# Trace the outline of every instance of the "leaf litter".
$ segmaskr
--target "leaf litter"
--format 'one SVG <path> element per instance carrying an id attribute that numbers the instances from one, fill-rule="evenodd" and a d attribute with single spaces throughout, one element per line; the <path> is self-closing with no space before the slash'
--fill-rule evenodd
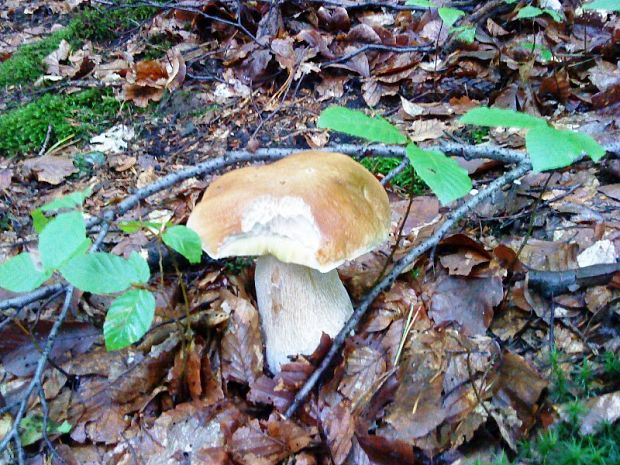
<path id="1" fill-rule="evenodd" d="M 70 422 L 72 430 L 54 441 L 67 463 L 178 463 L 186 460 L 217 464 L 336 463 L 451 463 L 463 455 L 463 445 L 485 449 L 478 436 L 489 433 L 513 451 L 520 440 L 564 417 L 563 406 L 553 400 L 554 374 L 548 362 L 550 344 L 567 354 L 559 369 L 568 376 L 577 361 L 595 360 L 596 351 L 618 354 L 618 281 L 566 290 L 562 295 L 544 296 L 528 286 L 527 269 L 558 271 L 616 261 L 620 242 L 618 211 L 620 171 L 611 159 L 603 164 L 569 167 L 550 179 L 543 194 L 546 175 L 532 174 L 485 203 L 459 227 L 461 234 L 444 239 L 430 257 L 422 258 L 377 299 L 355 335 L 350 336 L 332 371 L 292 421 L 280 417 L 331 342 L 326 337 L 315 353 L 297 357 L 275 376 L 264 372 L 262 338 L 253 295 L 251 270 L 239 274 L 218 264 L 177 277 L 172 271 L 153 278 L 169 284 L 160 290 L 154 328 L 138 346 L 108 354 L 90 329 L 101 325 L 106 307 L 87 296 L 74 303 L 78 316 L 62 330 L 53 360 L 70 376 L 46 372 L 45 386 L 53 422 Z M 190 8 L 168 8 L 140 26 L 116 48 L 87 43 L 76 49 L 63 42 L 43 60 L 47 82 L 61 83 L 66 93 L 80 90 L 78 80 L 107 87 L 131 112 L 92 139 L 93 147 L 63 146 L 58 153 L 2 165 L 1 187 L 12 200 L 2 205 L 3 240 L 15 255 L 25 249 L 30 209 L 60 195 L 95 185 L 95 193 L 84 206 L 92 214 L 123 199 L 133 186 L 230 149 L 350 142 L 339 135 L 317 132 L 316 117 L 326 105 L 367 106 L 379 114 L 387 114 L 413 140 L 432 142 L 450 133 L 461 140 L 491 142 L 507 147 L 524 148 L 524 134 L 506 129 L 475 135 L 454 118 L 480 103 L 547 116 L 567 128 L 584 130 L 604 142 L 617 140 L 620 133 L 617 54 L 618 16 L 579 15 L 569 4 L 562 8 L 574 18 L 573 30 L 544 16 L 519 24 L 508 8 L 494 10 L 477 28 L 476 41 L 440 57 L 420 51 L 408 53 L 359 49 L 370 44 L 387 46 L 450 45 L 450 36 L 436 11 L 406 11 L 286 2 L 270 20 L 268 2 L 246 3 L 237 11 L 226 2 L 193 2 Z M 392 239 L 383 247 L 338 269 L 352 297 L 359 299 L 391 265 L 389 258 L 398 259 L 432 233 L 449 212 L 432 197 L 417 196 L 406 219 L 407 192 L 389 184 L 393 213 Z M 23 327 L 4 327 L 2 353 L 3 397 L 10 401 L 22 387 L 32 366 L 19 357 L 35 358 L 25 340 L 51 326 L 58 301 L 40 313 L 31 307 L 22 314 Z M 203 180 L 185 183 L 146 201 L 123 219 L 140 220 L 158 210 L 175 223 L 183 223 L 205 186 Z M 50 33 L 48 26 L 34 27 L 44 13 L 39 2 L 6 2 L 0 14 L 19 26 L 0 57 L 5 61 L 23 43 Z M 583 433 L 594 432 L 603 421 L 618 421 L 617 386 L 601 377 L 601 388 L 587 400 L 580 426 Z M 127 235 L 114 232 L 107 245 L 125 253 L 142 248 L 149 239 L 144 232 Z M 44 2 L 58 18 L 70 14 L 84 2 Z M 105 152 L 109 169 L 82 163 L 85 149 Z M 153 37 L 165 37 L 170 43 L 156 59 L 145 53 Z M 238 13 L 253 39 L 230 23 Z M 472 169 L 478 185 L 489 181 L 488 171 Z M 575 59 L 580 53 L 593 58 L 586 64 Z M 185 284 L 189 306 L 178 295 Z M 531 208 L 539 195 L 542 203 L 535 213 Z M 559 56 L 572 66 L 557 66 Z M 147 113 L 132 112 L 135 107 L 147 108 Z"/>

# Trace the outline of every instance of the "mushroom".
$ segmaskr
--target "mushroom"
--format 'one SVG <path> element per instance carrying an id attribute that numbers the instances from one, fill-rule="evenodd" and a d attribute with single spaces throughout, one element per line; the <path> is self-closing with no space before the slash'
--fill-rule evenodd
<path id="1" fill-rule="evenodd" d="M 387 194 L 375 177 L 360 164 L 343 154 L 317 151 L 306 151 L 263 166 L 241 168 L 221 176 L 210 185 L 190 215 L 187 225 L 200 235 L 204 251 L 214 259 L 235 256 L 257 256 L 255 278 L 257 301 L 265 342 L 268 367 L 276 373 L 291 355 L 311 354 L 319 344 L 323 332 L 333 337 L 339 332 L 353 312 L 351 301 L 335 269 L 346 260 L 351 260 L 373 249 L 387 238 L 390 224 L 390 210 Z"/>

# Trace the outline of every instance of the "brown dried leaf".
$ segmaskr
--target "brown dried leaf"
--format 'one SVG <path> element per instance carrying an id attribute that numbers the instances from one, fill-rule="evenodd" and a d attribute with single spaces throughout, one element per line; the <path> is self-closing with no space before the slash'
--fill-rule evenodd
<path id="1" fill-rule="evenodd" d="M 223 290 L 222 294 L 226 302 L 234 311 L 221 342 L 222 352 L 222 372 L 225 380 L 248 384 L 252 384 L 263 372 L 263 351 L 258 312 L 250 302 L 227 291 Z"/>
<path id="2" fill-rule="evenodd" d="M 493 315 L 493 308 L 499 304 L 503 297 L 503 288 L 501 279 L 495 277 L 485 278 L 457 278 L 446 276 L 437 283 L 433 293 L 429 315 L 437 324 L 453 321 L 459 323 L 467 335 L 484 334 L 491 322 Z"/>
<path id="3" fill-rule="evenodd" d="M 43 63 L 46 65 L 46 69 L 48 74 L 57 76 L 61 76 L 60 62 L 66 61 L 69 55 L 71 48 L 70 44 L 65 40 L 63 39 L 58 46 L 58 48 L 43 59 Z"/>
<path id="4" fill-rule="evenodd" d="M 620 390 L 603 395 L 588 399 L 584 403 L 584 407 L 585 415 L 580 419 L 581 425 L 579 430 L 582 435 L 595 434 L 603 423 L 614 424 L 620 417 Z M 561 417 L 567 421 L 570 421 L 566 409 L 561 409 Z"/>
<path id="5" fill-rule="evenodd" d="M 370 390 L 378 379 L 386 370 L 386 362 L 382 353 L 368 346 L 356 347 L 346 358 L 345 367 L 345 375 L 337 389 L 350 400 L 354 404 Z"/>
<path id="6" fill-rule="evenodd" d="M 312 441 L 310 434 L 292 421 L 282 420 L 274 414 L 269 419 L 267 423 L 262 425 L 255 419 L 250 421 L 248 425 L 236 430 L 232 437 L 229 447 L 234 459 L 243 465 L 274 465 L 279 462 L 309 445 Z"/>
<path id="7" fill-rule="evenodd" d="M 24 162 L 23 166 L 26 175 L 34 175 L 38 181 L 48 183 L 53 185 L 57 185 L 61 183 L 69 176 L 79 171 L 73 164 L 72 160 L 56 156 L 47 155 L 29 159 Z"/>
<path id="8" fill-rule="evenodd" d="M 348 400 L 344 400 L 333 407 L 326 407 L 321 412 L 322 425 L 325 432 L 327 443 L 329 447 L 333 461 L 337 465 L 341 465 L 346 459 L 352 446 L 352 439 L 355 428 L 355 421 L 352 414 L 351 408 L 351 404 Z"/>
<path id="9" fill-rule="evenodd" d="M 437 119 L 431 119 L 429 120 L 417 120 L 412 123 L 408 130 L 408 134 L 411 140 L 418 142 L 433 139 L 438 139 L 448 130 L 448 126 L 443 122 Z"/>
<path id="10" fill-rule="evenodd" d="M 524 358 L 516 354 L 506 351 L 503 355 L 494 402 L 499 405 L 509 405 L 515 410 L 521 422 L 512 433 L 515 438 L 519 438 L 534 425 L 535 421 L 536 404 L 543 390 L 547 387 L 548 383 Z"/>
<path id="11" fill-rule="evenodd" d="M 25 334 L 22 328 L 29 328 L 27 324 L 18 326 L 12 322 L 0 329 L 0 356 L 5 370 L 17 376 L 29 376 L 33 374 L 37 363 L 40 357 L 39 348 L 43 346 L 53 325 L 53 321 L 41 320 L 35 325 L 30 334 Z M 50 356 L 56 363 L 63 363 L 70 354 L 75 355 L 85 353 L 101 335 L 100 330 L 90 324 L 78 322 L 66 322 L 61 327 Z"/>
<path id="12" fill-rule="evenodd" d="M 388 408 L 387 415 L 383 418 L 387 423 L 385 427 L 380 428 L 377 434 L 384 435 L 388 438 L 411 442 L 428 434 L 445 420 L 447 413 L 442 404 L 443 372 L 446 338 L 445 333 L 438 333 L 432 330 L 428 332 L 412 332 L 409 341 L 410 346 L 407 358 L 401 362 L 399 372 L 400 383 L 394 396 L 394 401 Z"/>

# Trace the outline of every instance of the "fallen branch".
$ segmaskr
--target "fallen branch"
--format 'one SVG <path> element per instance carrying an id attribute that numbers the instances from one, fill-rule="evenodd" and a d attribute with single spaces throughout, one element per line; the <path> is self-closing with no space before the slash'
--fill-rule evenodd
<path id="1" fill-rule="evenodd" d="M 14 442 L 19 465 L 25 465 L 24 451 L 21 445 L 19 434 L 19 427 L 26 412 L 31 395 L 37 388 L 37 392 L 43 392 L 41 381 L 43 373 L 45 369 L 49 355 L 52 349 L 61 326 L 65 319 L 72 300 L 74 289 L 72 286 L 68 286 L 64 302 L 60 314 L 51 329 L 46 344 L 37 364 L 32 380 L 26 389 L 21 400 L 18 402 L 19 408 L 15 416 L 10 430 L 4 436 L 0 443 L 0 453 L 5 450 L 10 442 Z"/>
<path id="2" fill-rule="evenodd" d="M 263 161 L 274 161 L 288 155 L 302 151 L 307 149 L 285 148 L 266 148 L 258 150 L 254 153 L 247 151 L 232 151 L 221 157 L 208 160 L 165 176 L 155 182 L 135 191 L 115 207 L 107 210 L 101 215 L 89 219 L 86 224 L 89 229 L 104 222 L 109 223 L 116 217 L 125 213 L 150 196 L 169 188 L 178 183 L 193 177 L 210 174 L 232 165 L 248 162 Z M 441 150 L 448 154 L 461 156 L 467 160 L 485 158 L 496 160 L 505 163 L 525 163 L 528 158 L 526 153 L 491 145 L 477 145 L 473 146 L 451 142 L 444 142 L 436 145 L 424 147 L 428 150 Z M 359 158 L 370 156 L 401 158 L 406 157 L 406 149 L 402 146 L 388 146 L 376 144 L 337 144 L 321 149 L 327 151 L 335 151 Z M 11 308 L 19 308 L 45 298 L 63 289 L 63 284 L 52 284 L 23 295 L 0 301 L 0 310 Z M 610 153 L 620 153 L 620 143 L 613 143 L 603 147 Z"/>
<path id="3" fill-rule="evenodd" d="M 491 182 L 487 187 L 458 207 L 433 235 L 410 251 L 400 260 L 396 263 L 391 271 L 367 293 L 343 328 L 335 338 L 329 350 L 319 365 L 297 393 L 293 401 L 284 414 L 285 418 L 290 419 L 302 404 L 333 360 L 339 353 L 347 337 L 357 326 L 374 300 L 384 291 L 388 289 L 403 271 L 417 260 L 421 255 L 437 245 L 447 232 L 466 214 L 470 212 L 481 202 L 505 186 L 511 183 L 531 170 L 530 162 L 524 162 L 502 176 Z"/>
<path id="4" fill-rule="evenodd" d="M 561 271 L 552 271 L 528 270 L 528 287 L 536 290 L 548 297 L 575 290 L 579 288 L 606 284 L 611 280 L 616 273 L 620 272 L 620 263 L 615 263 L 611 264 L 603 264 L 588 266 L 576 269 Z"/>

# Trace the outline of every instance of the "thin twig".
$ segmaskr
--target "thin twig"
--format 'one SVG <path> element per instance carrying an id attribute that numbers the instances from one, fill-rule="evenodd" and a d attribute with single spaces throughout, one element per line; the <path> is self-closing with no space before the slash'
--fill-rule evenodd
<path id="1" fill-rule="evenodd" d="M 38 155 L 39 157 L 44 155 L 48 147 L 48 146 L 52 132 L 52 128 L 53 128 L 51 124 L 48 124 L 48 126 L 45 138 L 40 150 L 39 149 Z"/>
<path id="2" fill-rule="evenodd" d="M 35 389 L 40 387 L 43 373 L 47 364 L 47 361 L 55 342 L 56 338 L 69 310 L 74 291 L 73 286 L 68 286 L 64 302 L 60 314 L 51 329 L 43 352 L 39 360 L 32 380 L 26 389 L 20 402 L 18 411 L 14 418 L 11 428 L 0 441 L 0 452 L 4 451 L 12 439 L 17 444 L 19 440 L 19 427 L 26 412 L 29 400 Z M 22 450 L 20 445 L 17 452 L 19 465 L 23 465 L 25 463 Z"/>
<path id="3" fill-rule="evenodd" d="M 410 163 L 408 159 L 406 157 L 398 166 L 388 172 L 381 181 L 381 184 L 385 186 L 388 183 L 395 177 L 403 171 L 408 167 Z"/>
<path id="4" fill-rule="evenodd" d="M 434 46 L 431 42 L 430 44 L 425 44 L 413 46 L 392 46 L 380 44 L 365 44 L 354 51 L 321 64 L 321 66 L 328 66 L 347 61 L 363 53 L 370 51 L 378 51 L 396 53 L 432 52 L 436 50 Z"/>
<path id="5" fill-rule="evenodd" d="M 285 418 L 290 419 L 304 402 L 307 397 L 340 350 L 350 332 L 354 330 L 374 300 L 384 291 L 389 288 L 400 274 L 421 255 L 436 245 L 451 228 L 456 224 L 459 219 L 469 212 L 484 200 L 506 185 L 512 182 L 530 171 L 531 167 L 530 162 L 525 162 L 493 181 L 484 189 L 457 208 L 452 214 L 437 230 L 433 235 L 410 251 L 400 260 L 394 266 L 390 273 L 386 276 L 372 289 L 365 296 L 343 328 L 335 338 L 330 349 L 317 368 L 307 380 L 303 386 L 297 393 L 293 401 L 284 414 Z"/>

